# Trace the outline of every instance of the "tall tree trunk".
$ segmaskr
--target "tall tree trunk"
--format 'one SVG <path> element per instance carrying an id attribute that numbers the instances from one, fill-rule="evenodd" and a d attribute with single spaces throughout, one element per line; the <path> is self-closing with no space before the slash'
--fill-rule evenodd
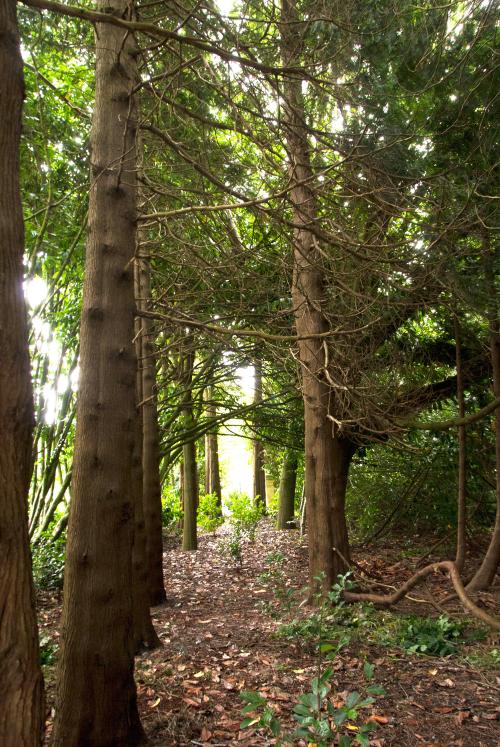
<path id="1" fill-rule="evenodd" d="M 141 360 L 142 346 L 142 329 L 141 320 L 138 316 L 135 321 L 135 347 L 137 355 L 137 370 L 136 379 L 137 405 L 135 417 L 135 436 L 132 461 L 132 485 L 134 500 L 134 535 L 132 557 L 133 587 L 133 630 L 134 652 L 138 653 L 144 650 L 160 647 L 161 643 L 155 631 L 150 614 L 148 566 L 146 544 L 146 531 L 144 515 L 143 476 L 143 414 L 142 403 L 144 399 L 142 385 L 143 381 Z M 135 290 L 137 299 L 139 288 L 139 270 L 137 260 L 135 266 Z"/>
<path id="2" fill-rule="evenodd" d="M 0 0 L 0 165 L 0 485 L 0 744 L 4 747 L 36 747 L 41 744 L 44 717 L 43 708 L 43 683 L 39 662 L 38 640 L 29 544 L 27 504 L 32 461 L 32 435 L 34 420 L 26 312 L 23 294 L 23 267 L 24 233 L 19 181 L 19 150 L 22 106 L 24 91 L 23 68 L 14 0 Z"/>
<path id="3" fill-rule="evenodd" d="M 141 321 L 140 346 L 140 367 L 142 379 L 142 425 L 143 447 L 142 454 L 143 476 L 143 500 L 145 525 L 149 596 L 151 605 L 162 604 L 166 599 L 163 570 L 163 548 L 159 434 L 156 392 L 156 371 L 153 341 L 152 320 L 143 317 Z M 139 246 L 138 271 L 138 309 L 147 309 L 151 299 L 150 261 L 145 248 Z"/>
<path id="4" fill-rule="evenodd" d="M 305 486 L 309 542 L 309 568 L 311 589 L 318 585 L 314 578 L 323 573 L 323 588 L 328 591 L 339 573 L 345 572 L 350 555 L 344 507 L 348 468 L 352 454 L 350 445 L 332 431 L 333 424 L 328 419 L 329 409 L 335 406 L 335 395 L 324 377 L 325 355 L 321 335 L 329 330 L 322 308 L 325 302 L 325 293 L 321 254 L 313 229 L 317 219 L 316 199 L 312 186 L 314 176 L 311 163 L 300 78 L 291 76 L 283 82 L 283 117 L 289 161 L 290 198 L 293 212 L 293 254 L 294 268 L 292 284 L 292 296 L 301 365 L 305 432 Z M 294 0 L 281 0 L 281 32 L 283 65 L 288 66 L 300 65 L 303 46 L 302 29 Z"/>
<path id="5" fill-rule="evenodd" d="M 81 356 L 71 504 L 68 531 L 61 646 L 53 747 L 130 747 L 143 743 L 144 735 L 138 715 L 134 677 L 132 598 L 132 547 L 134 531 L 134 498 L 132 488 L 132 463 L 136 416 L 136 357 L 133 344 L 135 307 L 133 266 L 137 217 L 136 156 L 136 109 L 132 92 L 137 84 L 136 49 L 132 35 L 110 24 L 96 24 L 96 88 L 91 140 L 91 185 L 89 202 L 88 233 L 81 328 Z M 100 0 L 98 9 L 128 18 L 133 11 L 129 0 Z"/>
<path id="6" fill-rule="evenodd" d="M 191 551 L 197 549 L 197 532 L 198 484 L 198 475 L 196 459 L 196 442 L 190 434 L 188 440 L 183 446 L 183 538 L 182 549 Z M 194 425 L 192 393 L 192 382 L 195 354 L 193 345 L 188 341 L 188 349 L 183 360 L 183 375 L 184 391 L 182 408 L 185 428 L 189 434 L 192 430 Z"/>
<path id="7" fill-rule="evenodd" d="M 253 443 L 253 500 L 265 509 L 266 505 L 266 488 L 264 464 L 264 449 L 262 443 L 258 437 L 258 434 L 254 434 Z M 262 401 L 262 366 L 260 361 L 256 360 L 254 366 L 254 403 L 257 407 Z"/>
<path id="8" fill-rule="evenodd" d="M 460 573 L 462 573 L 465 563 L 466 543 L 466 471 L 467 467 L 466 462 L 467 453 L 466 438 L 466 427 L 463 425 L 458 427 L 458 485 L 457 508 L 457 528 L 456 551 L 455 563 Z M 455 323 L 456 361 L 458 414 L 461 419 L 465 417 L 464 382 L 462 360 L 461 334 L 459 321 L 456 316 Z"/>
<path id="9" fill-rule="evenodd" d="M 279 491 L 278 524 L 277 522 L 278 529 L 283 530 L 293 528 L 295 493 L 297 474 L 297 466 L 298 460 L 296 452 L 289 451 L 285 453 L 280 480 Z"/>
<path id="10" fill-rule="evenodd" d="M 481 565 L 467 587 L 468 591 L 474 591 L 486 589 L 493 583 L 500 563 L 500 407 L 495 410 L 495 452 L 496 474 L 496 518 L 490 543 Z M 500 397 L 500 340 L 498 316 L 498 304 L 496 294 L 495 279 L 494 272 L 496 257 L 494 249 L 490 248 L 489 242 L 485 239 L 485 262 L 487 282 L 489 287 L 490 302 L 489 315 L 490 344 L 493 379 L 493 392 L 495 397 Z"/>
<path id="11" fill-rule="evenodd" d="M 219 460 L 218 445 L 217 426 L 212 426 L 206 435 L 205 442 L 205 490 L 206 494 L 216 494 L 219 507 L 223 506 L 222 505 L 221 486 Z M 215 404 L 213 400 L 214 394 L 213 386 L 207 388 L 206 400 L 206 410 L 207 418 L 215 420 L 217 414 Z"/>

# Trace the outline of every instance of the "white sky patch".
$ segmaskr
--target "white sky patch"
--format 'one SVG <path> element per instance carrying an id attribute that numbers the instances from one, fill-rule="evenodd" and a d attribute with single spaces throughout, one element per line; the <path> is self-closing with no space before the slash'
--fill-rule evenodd
<path id="1" fill-rule="evenodd" d="M 25 281 L 24 286 L 24 293 L 27 303 L 30 308 L 36 308 L 41 305 L 48 295 L 48 288 L 47 284 L 43 278 L 34 276 L 32 279 Z"/>
<path id="2" fill-rule="evenodd" d="M 216 4 L 219 11 L 223 16 L 228 16 L 230 12 L 234 6 L 234 0 L 216 0 Z"/>

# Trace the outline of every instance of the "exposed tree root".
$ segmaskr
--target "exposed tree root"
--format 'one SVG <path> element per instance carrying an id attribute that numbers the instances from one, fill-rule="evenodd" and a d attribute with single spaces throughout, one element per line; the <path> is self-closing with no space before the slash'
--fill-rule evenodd
<path id="1" fill-rule="evenodd" d="M 425 566 L 416 573 L 397 590 L 393 594 L 385 595 L 380 595 L 372 593 L 361 593 L 344 591 L 344 597 L 346 601 L 353 602 L 366 601 L 380 607 L 388 607 L 394 605 L 407 595 L 413 588 L 421 583 L 431 574 L 440 571 L 444 571 L 448 573 L 456 593 L 463 606 L 475 617 L 500 633 L 500 621 L 490 615 L 476 605 L 467 595 L 456 565 L 453 561 L 442 561 Z"/>

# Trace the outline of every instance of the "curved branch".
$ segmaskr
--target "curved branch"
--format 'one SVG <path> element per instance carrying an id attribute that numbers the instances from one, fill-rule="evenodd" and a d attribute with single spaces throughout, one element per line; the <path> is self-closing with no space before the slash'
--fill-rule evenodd
<path id="1" fill-rule="evenodd" d="M 436 431 L 440 431 L 471 424 L 479 420 L 493 412 L 496 408 L 500 406 L 500 397 L 496 397 L 487 405 L 474 413 L 462 418 L 453 418 L 445 421 L 437 422 L 430 422 L 410 421 L 403 424 L 408 428 L 413 428 L 421 430 Z"/>
<path id="2" fill-rule="evenodd" d="M 346 601 L 353 602 L 366 601 L 380 607 L 388 607 L 394 605 L 407 595 L 414 587 L 423 582 L 426 577 L 438 571 L 447 571 L 458 597 L 465 608 L 475 617 L 495 630 L 500 632 L 500 621 L 490 615 L 476 605 L 467 595 L 457 568 L 453 561 L 440 561 L 426 566 L 416 573 L 391 595 L 379 595 L 371 593 L 360 593 L 345 591 L 343 595 Z"/>

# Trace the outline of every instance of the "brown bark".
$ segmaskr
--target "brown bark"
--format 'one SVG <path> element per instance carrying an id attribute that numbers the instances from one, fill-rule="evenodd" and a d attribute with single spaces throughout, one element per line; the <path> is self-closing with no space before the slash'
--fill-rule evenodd
<path id="1" fill-rule="evenodd" d="M 160 454 L 156 388 L 156 372 L 153 339 L 152 320 L 142 317 L 140 321 L 141 329 L 139 338 L 140 344 L 140 354 L 142 418 L 142 439 L 143 494 L 144 518 L 145 522 L 149 596 L 151 605 L 158 605 L 164 602 L 166 598 L 163 570 L 163 537 L 160 468 Z M 145 249 L 139 246 L 138 271 L 138 309 L 147 309 L 151 296 L 150 261 Z"/>
<path id="2" fill-rule="evenodd" d="M 294 515 L 295 493 L 297 474 L 297 465 L 298 461 L 296 453 L 291 451 L 286 453 L 284 458 L 280 480 L 279 491 L 278 520 L 277 525 L 278 529 L 282 530 L 294 528 Z"/>
<path id="3" fill-rule="evenodd" d="M 91 185 L 89 201 L 88 233 L 81 328 L 81 355 L 71 504 L 68 531 L 61 647 L 53 747 L 131 747 L 145 742 L 137 710 L 132 635 L 132 548 L 134 529 L 134 498 L 132 490 L 132 462 L 136 416 L 136 357 L 133 344 L 135 307 L 133 267 L 137 212 L 136 165 L 136 110 L 132 92 L 137 83 L 136 50 L 132 36 L 109 24 L 98 24 L 96 31 L 96 88 L 91 140 Z M 132 8 L 128 0 L 100 3 L 101 8 L 125 18 Z"/>
<path id="4" fill-rule="evenodd" d="M 286 78 L 283 84 L 284 113 L 283 117 L 289 160 L 290 199 L 293 211 L 293 264 L 292 296 L 297 334 L 299 339 L 299 354 L 301 363 L 305 434 L 305 486 L 309 542 L 309 570 L 311 587 L 317 586 L 317 576 L 323 573 L 323 589 L 328 590 L 339 575 L 347 570 L 343 557 L 349 560 L 349 547 L 344 508 L 347 472 L 352 454 L 350 445 L 334 433 L 329 419 L 330 409 L 335 406 L 335 394 L 324 377 L 325 355 L 322 340 L 314 336 L 324 334 L 329 328 L 322 309 L 325 302 L 324 279 L 320 251 L 312 228 L 317 221 L 317 206 L 312 186 L 313 178 L 300 78 Z M 284 66 L 299 64 L 303 46 L 302 33 L 294 0 L 281 0 L 281 21 L 282 57 Z M 335 554 L 332 547 L 337 547 L 342 555 Z"/>
<path id="5" fill-rule="evenodd" d="M 254 435 L 253 444 L 253 498 L 255 503 L 257 503 L 265 509 L 266 505 L 266 488 L 264 464 L 264 450 L 263 445 L 256 434 Z M 254 365 L 254 404 L 258 406 L 262 401 L 262 367 L 260 361 L 257 360 Z"/>
<path id="6" fill-rule="evenodd" d="M 11 0 L 0 0 L 0 162 L 2 166 L 0 181 L 0 541 L 0 744 L 4 747 L 36 747 L 41 744 L 44 715 L 43 710 L 43 683 L 39 662 L 38 639 L 29 546 L 27 504 L 31 468 L 32 434 L 34 419 L 26 314 L 23 292 L 23 267 L 24 233 L 19 181 L 19 148 L 24 87 L 15 2 Z"/>
<path id="7" fill-rule="evenodd" d="M 218 505 L 222 506 L 222 500 L 220 474 L 217 431 L 216 427 L 210 429 L 205 438 L 205 493 L 217 495 Z M 206 413 L 208 418 L 215 419 L 217 414 L 215 405 L 213 402 L 213 387 L 207 387 L 207 396 Z"/>
<path id="8" fill-rule="evenodd" d="M 140 404 L 144 401 L 143 392 L 143 375 L 141 363 L 142 343 L 142 327 L 140 318 L 135 319 L 135 347 L 138 359 L 138 365 L 136 377 L 137 404 L 135 416 L 135 436 L 132 461 L 132 485 L 134 500 L 134 535 L 132 555 L 133 595 L 133 637 L 135 653 L 148 649 L 160 647 L 161 643 L 156 633 L 151 619 L 149 597 L 149 585 L 144 511 L 143 474 L 143 410 Z M 135 266 L 135 290 L 137 299 L 139 288 L 139 269 L 136 261 Z"/>
<path id="9" fill-rule="evenodd" d="M 458 459 L 458 478 L 457 523 L 456 554 L 455 563 L 459 573 L 462 573 L 465 561 L 466 545 L 466 471 L 467 467 L 466 462 L 467 455 L 466 438 L 466 430 L 465 425 L 458 426 L 458 444 L 459 448 Z M 465 415 L 464 382 L 462 364 L 462 350 L 459 318 L 455 318 L 456 359 L 457 381 L 457 395 L 459 418 L 463 419 Z"/>
<path id="10" fill-rule="evenodd" d="M 183 537 L 182 550 L 193 551 L 197 549 L 197 520 L 198 494 L 199 490 L 198 483 L 198 475 L 196 457 L 196 442 L 191 438 L 183 446 L 183 480 L 182 484 L 183 510 Z M 187 432 L 191 432 L 194 424 L 193 419 L 192 380 L 195 355 L 193 345 L 188 341 L 188 348 L 183 361 L 183 376 L 184 392 L 182 409 L 185 427 Z"/>
<path id="11" fill-rule="evenodd" d="M 468 591 L 475 591 L 488 588 L 494 581 L 500 562 L 500 408 L 496 408 L 495 413 L 495 437 L 496 489 L 496 518 L 490 543 L 481 565 L 467 587 Z M 489 319 L 491 359 L 493 376 L 493 388 L 495 398 L 500 397 L 500 340 L 498 316 L 498 306 L 496 294 L 494 271 L 496 256 L 485 240 L 485 266 L 490 298 Z"/>

